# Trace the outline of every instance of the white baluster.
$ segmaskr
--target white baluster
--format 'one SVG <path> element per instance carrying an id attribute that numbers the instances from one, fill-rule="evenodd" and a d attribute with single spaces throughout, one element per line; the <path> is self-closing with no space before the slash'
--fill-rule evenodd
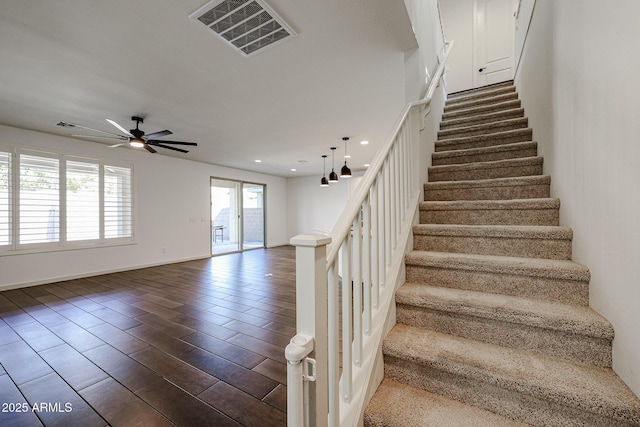
<path id="1" fill-rule="evenodd" d="M 342 346 L 342 367 L 343 371 L 341 381 L 341 392 L 342 398 L 345 403 L 349 403 L 351 398 L 352 388 L 352 367 L 353 363 L 352 354 L 352 321 L 353 317 L 352 308 L 351 252 L 352 246 L 352 237 L 349 233 L 342 244 Z"/>
<path id="2" fill-rule="evenodd" d="M 328 332 L 329 336 L 328 343 L 328 376 L 329 398 L 329 427 L 335 427 L 339 426 L 340 415 L 339 408 L 340 391 L 339 390 L 339 333 L 339 308 L 338 275 L 337 260 L 330 267 L 328 273 Z"/>
<path id="3" fill-rule="evenodd" d="M 370 244 L 371 250 L 370 258 L 371 262 L 371 270 L 372 296 L 371 303 L 373 308 L 376 309 L 379 307 L 379 252 L 379 215 L 378 192 L 379 181 L 377 179 L 372 186 L 370 194 L 371 200 L 371 240 Z"/>
<path id="4" fill-rule="evenodd" d="M 363 301 L 363 331 L 365 335 L 369 336 L 371 332 L 371 236 L 370 199 L 368 198 L 364 201 L 362 214 L 363 216 L 363 228 L 362 265 Z"/>
<path id="5" fill-rule="evenodd" d="M 362 238 L 361 215 L 361 210 L 353 223 L 353 252 L 352 256 L 353 274 L 353 328 L 354 332 L 353 345 L 353 354 L 355 366 L 361 366 L 362 358 L 362 289 L 361 266 Z"/>

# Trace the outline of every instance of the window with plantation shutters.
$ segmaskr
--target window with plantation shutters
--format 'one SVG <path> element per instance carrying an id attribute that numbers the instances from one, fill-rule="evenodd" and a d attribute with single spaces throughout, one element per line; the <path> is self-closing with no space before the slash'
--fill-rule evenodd
<path id="1" fill-rule="evenodd" d="M 2 145 L 0 147 L 0 256 L 15 253 L 25 253 L 127 244 L 132 243 L 134 235 L 133 202 L 133 168 L 131 164 L 77 157 L 72 155 L 49 153 L 23 148 Z"/>
<path id="2" fill-rule="evenodd" d="M 12 194 L 11 189 L 11 153 L 9 152 L 0 151 L 0 246 L 6 246 L 12 244 L 11 221 L 11 212 L 12 208 L 11 201 Z"/>
<path id="3" fill-rule="evenodd" d="M 66 241 L 95 240 L 100 239 L 100 185 L 99 164 L 76 161 L 66 161 Z"/>
<path id="4" fill-rule="evenodd" d="M 132 222 L 132 185 L 131 168 L 104 165 L 104 235 L 105 239 L 133 237 Z"/>
<path id="5" fill-rule="evenodd" d="M 20 154 L 19 162 L 19 244 L 26 244 L 60 242 L 60 176 L 59 159 L 48 157 Z"/>

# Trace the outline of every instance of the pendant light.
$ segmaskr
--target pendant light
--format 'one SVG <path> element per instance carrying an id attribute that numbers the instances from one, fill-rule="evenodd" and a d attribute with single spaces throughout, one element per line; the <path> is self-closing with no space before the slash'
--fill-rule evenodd
<path id="1" fill-rule="evenodd" d="M 332 153 L 332 170 L 329 176 L 329 182 L 332 183 L 338 182 L 338 176 L 336 172 L 334 171 L 335 157 L 335 153 L 336 147 L 331 147 Z"/>
<path id="2" fill-rule="evenodd" d="M 323 161 L 323 175 L 321 179 L 321 183 L 320 185 L 321 187 L 325 187 L 329 186 L 329 182 L 326 177 L 326 159 L 327 155 L 322 155 Z"/>
<path id="3" fill-rule="evenodd" d="M 345 141 L 345 163 L 343 167 L 341 168 L 341 172 L 340 177 L 345 178 L 349 178 L 352 176 L 350 168 L 347 165 L 347 143 L 349 139 L 348 137 L 342 137 L 343 141 Z"/>

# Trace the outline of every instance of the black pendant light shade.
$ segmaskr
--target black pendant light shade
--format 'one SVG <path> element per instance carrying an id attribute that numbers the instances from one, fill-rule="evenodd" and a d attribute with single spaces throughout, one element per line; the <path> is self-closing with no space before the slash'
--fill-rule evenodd
<path id="1" fill-rule="evenodd" d="M 332 170 L 330 174 L 329 175 L 329 182 L 331 183 L 338 182 L 338 176 L 336 172 L 334 170 L 335 153 L 336 147 L 331 147 L 332 153 Z"/>
<path id="2" fill-rule="evenodd" d="M 320 186 L 323 187 L 329 186 L 329 182 L 326 177 L 326 159 L 327 155 L 322 155 L 323 159 L 323 175 L 321 179 L 321 183 Z"/>
<path id="3" fill-rule="evenodd" d="M 350 168 L 347 165 L 347 159 L 346 161 L 347 155 L 347 143 L 349 139 L 348 137 L 342 137 L 343 141 L 345 141 L 345 163 L 343 167 L 341 168 L 341 172 L 340 177 L 345 178 L 349 178 L 352 176 Z"/>

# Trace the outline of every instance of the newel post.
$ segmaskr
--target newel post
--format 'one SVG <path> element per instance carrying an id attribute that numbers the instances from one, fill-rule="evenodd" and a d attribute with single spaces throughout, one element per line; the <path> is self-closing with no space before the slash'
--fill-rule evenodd
<path id="1" fill-rule="evenodd" d="M 308 412 L 303 409 L 308 420 L 310 426 L 323 427 L 327 425 L 328 419 L 328 349 L 327 278 L 326 262 L 327 246 L 331 241 L 331 237 L 320 235 L 298 235 L 291 239 L 290 243 L 296 247 L 296 303 L 297 335 L 292 340 L 290 345 L 292 350 L 296 349 L 296 341 L 303 342 L 310 337 L 313 347 L 307 358 L 315 359 L 315 380 L 305 382 L 308 387 Z M 300 398 L 290 394 L 288 398 L 289 403 Z M 294 427 L 293 422 L 298 422 L 289 418 L 289 427 Z M 292 361 L 288 356 L 288 364 L 292 366 Z"/>

